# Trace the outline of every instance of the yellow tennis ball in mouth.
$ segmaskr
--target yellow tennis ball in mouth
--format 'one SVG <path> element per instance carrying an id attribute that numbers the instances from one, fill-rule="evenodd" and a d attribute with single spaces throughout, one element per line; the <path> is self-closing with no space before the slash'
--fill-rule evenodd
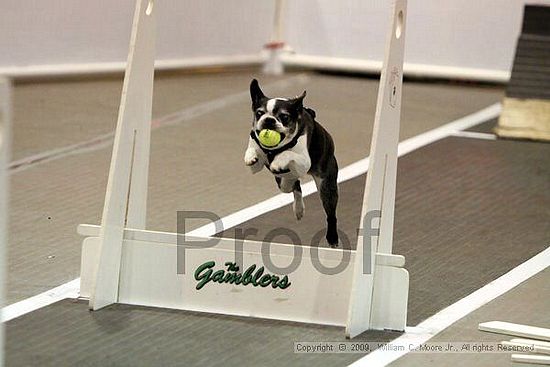
<path id="1" fill-rule="evenodd" d="M 260 143 L 266 147 L 273 147 L 279 144 L 281 140 L 281 136 L 280 133 L 274 130 L 266 129 L 262 129 L 264 130 L 261 130 L 258 137 L 260 142 Z"/>

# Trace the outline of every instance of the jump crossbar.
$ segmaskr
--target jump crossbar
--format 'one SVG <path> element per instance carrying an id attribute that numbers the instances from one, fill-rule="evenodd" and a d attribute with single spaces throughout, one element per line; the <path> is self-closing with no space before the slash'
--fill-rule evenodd
<path id="1" fill-rule="evenodd" d="M 170 232 L 153 231 L 125 228 L 124 235 L 124 240 L 141 241 L 155 243 L 173 244 L 195 249 L 203 249 L 206 241 L 223 239 L 227 242 L 220 242 L 217 247 L 229 250 L 235 249 L 235 243 L 227 247 L 228 241 L 235 241 L 230 238 L 206 237 L 191 236 Z M 376 264 L 381 265 L 397 267 L 404 267 L 405 263 L 405 257 L 401 255 L 382 253 L 376 253 Z M 349 252 L 351 257 L 355 256 L 355 250 L 337 249 L 332 248 L 312 247 L 321 259 L 341 259 L 343 252 Z M 101 226 L 88 224 L 80 224 L 77 229 L 78 234 L 87 237 L 99 237 Z M 262 242 L 250 240 L 244 240 L 245 247 L 257 252 L 261 251 Z M 276 252 L 278 248 L 293 249 L 296 244 L 274 243 L 269 243 L 271 253 Z M 300 245 L 303 249 L 304 257 L 311 252 L 312 246 Z"/>

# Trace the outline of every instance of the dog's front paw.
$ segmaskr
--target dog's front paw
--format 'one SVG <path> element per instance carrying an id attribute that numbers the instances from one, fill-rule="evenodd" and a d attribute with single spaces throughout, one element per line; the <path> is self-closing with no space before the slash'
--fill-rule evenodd
<path id="1" fill-rule="evenodd" d="M 256 153 L 257 152 L 253 149 L 248 149 L 245 154 L 244 161 L 246 166 L 250 167 L 252 174 L 255 174 L 262 170 L 263 166 L 262 162 Z"/>
<path id="2" fill-rule="evenodd" d="M 276 158 L 271 164 L 269 168 L 272 173 L 277 174 L 282 174 L 290 172 L 290 165 L 292 161 L 285 159 L 278 159 Z"/>
<path id="3" fill-rule="evenodd" d="M 250 166 L 252 166 L 257 163 L 259 159 L 254 149 L 247 149 L 245 153 L 244 159 L 245 165 Z"/>

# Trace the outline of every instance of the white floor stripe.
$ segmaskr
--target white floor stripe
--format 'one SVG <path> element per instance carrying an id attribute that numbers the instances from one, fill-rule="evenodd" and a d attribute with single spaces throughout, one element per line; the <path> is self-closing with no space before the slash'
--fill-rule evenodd
<path id="1" fill-rule="evenodd" d="M 482 122 L 499 117 L 502 107 L 499 102 L 488 107 L 477 112 L 427 132 L 406 140 L 399 144 L 399 154 L 402 155 L 414 150 L 418 145 L 423 146 L 436 141 L 452 135 L 453 133 L 470 128 Z"/>
<path id="2" fill-rule="evenodd" d="M 80 277 L 67 283 L 37 295 L 15 303 L 1 309 L 1 319 L 3 323 L 28 313 L 32 312 L 38 309 L 67 298 L 77 298 L 79 294 L 80 284 Z"/>
<path id="3" fill-rule="evenodd" d="M 453 132 L 453 136 L 460 137 L 477 139 L 488 140 L 497 140 L 497 136 L 495 134 L 466 131 L 458 131 L 454 133 Z"/>
<path id="4" fill-rule="evenodd" d="M 387 365 L 408 353 L 409 346 L 412 349 L 425 342 L 457 321 L 520 284 L 536 274 L 550 266 L 550 247 L 488 284 L 455 303 L 442 310 L 419 324 L 415 328 L 407 329 L 405 333 L 391 342 L 393 343 L 408 346 L 402 351 L 381 351 L 377 350 L 369 354 L 352 364 L 353 367 L 366 366 L 370 367 L 383 366 Z"/>
<path id="5" fill-rule="evenodd" d="M 441 139 L 445 138 L 462 129 L 466 129 L 498 116 L 502 106 L 498 103 L 477 112 L 399 143 L 398 154 L 401 156 Z M 69 297 L 76 297 L 78 293 L 71 292 L 74 286 L 79 284 L 79 278 L 38 295 L 2 308 L 2 319 L 10 315 L 15 315 L 6 321 Z M 221 219 L 224 228 L 230 228 L 262 214 L 281 207 L 292 202 L 292 194 L 280 194 L 271 198 L 227 216 Z M 338 180 L 343 182 L 365 173 L 368 167 L 368 157 L 340 169 Z M 215 225 L 211 223 L 187 233 L 190 235 L 201 236 L 210 236 L 216 233 Z M 302 186 L 303 196 L 309 195 L 317 191 L 314 182 L 310 181 Z"/>
<path id="6" fill-rule="evenodd" d="M 114 131 L 113 131 L 82 142 L 46 151 L 11 162 L 9 166 L 9 173 L 11 174 L 22 171 L 37 165 L 74 155 L 91 152 L 111 146 L 114 138 Z M 243 91 L 189 107 L 184 109 L 152 121 L 152 128 L 154 129 L 173 125 L 189 121 L 195 118 L 244 100 L 249 98 L 249 91 Z M 272 91 L 290 86 L 304 84 L 310 79 L 306 74 L 299 74 L 292 77 L 268 84 L 265 87 L 266 91 Z"/>

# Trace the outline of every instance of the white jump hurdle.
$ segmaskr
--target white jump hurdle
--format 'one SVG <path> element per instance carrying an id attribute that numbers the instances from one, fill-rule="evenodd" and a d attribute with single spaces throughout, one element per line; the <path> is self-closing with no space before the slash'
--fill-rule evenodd
<path id="1" fill-rule="evenodd" d="M 155 13 L 152 0 L 137 0 L 130 46 L 101 226 L 79 225 L 79 233 L 87 237 L 83 241 L 81 276 L 81 296 L 89 299 L 90 308 L 96 310 L 114 303 L 120 303 L 311 323 L 344 326 L 348 337 L 352 338 L 369 329 L 405 330 L 408 294 L 408 272 L 403 268 L 405 261 L 402 256 L 392 254 L 392 240 L 398 141 L 401 101 L 402 74 L 406 12 L 406 0 L 396 0 L 392 14 L 380 84 L 368 173 L 361 217 L 361 229 L 356 250 L 348 250 L 264 243 L 246 240 L 238 248 L 231 239 L 221 239 L 215 247 L 201 247 L 196 244 L 209 239 L 145 230 L 145 219 L 154 61 Z M 243 284 L 210 281 L 197 290 L 211 264 L 214 271 L 227 270 L 217 275 L 233 277 L 241 273 Z M 296 270 L 287 274 L 271 271 L 270 263 L 283 267 L 297 259 L 300 263 Z M 245 270 L 254 265 L 256 270 L 266 268 L 256 287 Z M 185 274 L 178 274 L 178 248 L 185 251 Z M 370 229 L 372 213 L 378 213 L 379 234 L 373 236 Z M 333 268 L 340 265 L 344 270 L 331 275 L 318 271 L 319 267 Z M 235 254 L 242 256 L 238 269 L 228 269 L 225 264 L 234 262 Z M 262 247 L 269 246 L 269 259 L 262 255 Z M 245 277 L 251 282 L 243 286 Z"/>
<path id="2" fill-rule="evenodd" d="M 7 260 L 6 255 L 7 251 L 8 211 L 8 186 L 9 182 L 8 177 L 8 167 L 10 160 L 11 122 L 11 85 L 9 80 L 0 77 L 0 308 L 3 308 L 5 304 L 5 287 L 7 276 Z M 4 326 L 2 322 L 0 326 L 0 367 L 4 365 Z"/>

